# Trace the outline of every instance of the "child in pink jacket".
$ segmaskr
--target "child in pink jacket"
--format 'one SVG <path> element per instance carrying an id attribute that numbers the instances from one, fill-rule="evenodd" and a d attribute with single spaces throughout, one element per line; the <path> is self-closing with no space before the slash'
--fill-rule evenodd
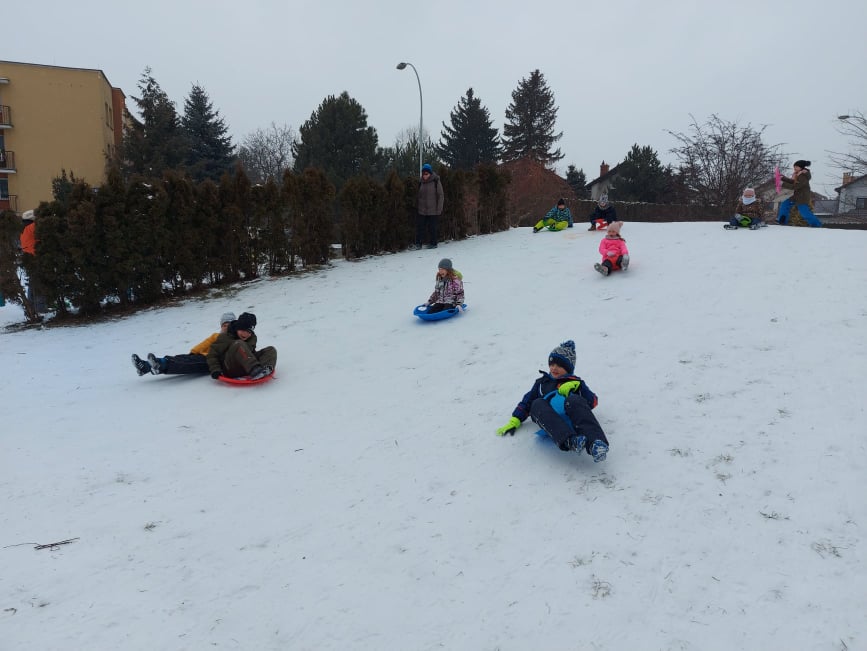
<path id="1" fill-rule="evenodd" d="M 616 221 L 608 225 L 606 235 L 601 241 L 599 247 L 599 251 L 603 258 L 601 263 L 594 264 L 594 269 L 606 277 L 611 271 L 620 270 L 627 270 L 629 263 L 629 253 L 625 240 L 620 236 L 620 232 L 623 222 Z"/>

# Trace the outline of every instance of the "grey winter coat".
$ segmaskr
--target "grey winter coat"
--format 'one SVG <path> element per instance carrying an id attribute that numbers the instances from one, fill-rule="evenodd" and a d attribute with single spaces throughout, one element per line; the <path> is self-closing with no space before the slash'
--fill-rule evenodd
<path id="1" fill-rule="evenodd" d="M 421 180 L 419 185 L 418 200 L 418 213 L 421 215 L 441 215 L 443 211 L 444 199 L 444 195 L 441 182 L 437 174 L 433 173 L 425 180 Z"/>

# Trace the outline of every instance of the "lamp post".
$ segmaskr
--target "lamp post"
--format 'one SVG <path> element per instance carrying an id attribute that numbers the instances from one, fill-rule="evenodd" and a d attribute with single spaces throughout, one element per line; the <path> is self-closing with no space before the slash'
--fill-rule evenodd
<path id="1" fill-rule="evenodd" d="M 395 67 L 399 70 L 403 70 L 408 66 L 412 68 L 416 76 L 419 90 L 420 108 L 419 131 L 418 145 L 419 151 L 419 175 L 420 177 L 423 163 L 423 107 L 422 90 L 418 73 L 414 65 L 408 62 L 401 62 Z"/>

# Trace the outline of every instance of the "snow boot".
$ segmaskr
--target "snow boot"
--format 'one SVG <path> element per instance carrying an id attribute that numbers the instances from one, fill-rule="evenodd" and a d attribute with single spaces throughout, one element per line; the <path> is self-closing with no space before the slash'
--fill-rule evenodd
<path id="1" fill-rule="evenodd" d="M 593 456 L 594 462 L 598 463 L 605 460 L 609 449 L 609 447 L 606 443 L 601 440 L 595 440 L 592 445 L 590 453 Z"/>
<path id="2" fill-rule="evenodd" d="M 155 375 L 161 374 L 163 369 L 162 365 L 160 361 L 153 353 L 149 353 L 147 357 L 150 367 L 150 372 Z"/>
<path id="3" fill-rule="evenodd" d="M 733 224 L 725 224 L 724 227 L 727 230 L 737 230 L 738 228 L 738 226 Z"/>
<path id="4" fill-rule="evenodd" d="M 576 435 L 568 438 L 568 450 L 578 452 L 579 454 L 585 451 L 586 443 L 586 438 L 582 435 Z"/>
<path id="5" fill-rule="evenodd" d="M 251 368 L 250 377 L 251 380 L 258 380 L 263 378 L 271 374 L 274 370 L 269 366 L 257 366 L 252 369 Z"/>
<path id="6" fill-rule="evenodd" d="M 757 223 L 751 223 L 749 227 L 750 230 L 759 230 L 761 227 L 761 225 Z"/>
<path id="7" fill-rule="evenodd" d="M 139 376 L 142 376 L 151 372 L 151 368 L 150 364 L 146 361 L 141 359 L 137 354 L 132 354 L 131 358 L 134 366 Z"/>
<path id="8" fill-rule="evenodd" d="M 629 255 L 627 254 L 623 256 L 622 255 L 622 259 L 620 263 L 621 269 L 622 271 L 626 271 L 628 268 L 630 261 Z"/>
<path id="9" fill-rule="evenodd" d="M 597 264 L 594 264 L 594 269 L 598 272 L 604 276 L 606 276 L 610 273 L 608 267 L 602 264 L 598 263 L 595 263 Z"/>

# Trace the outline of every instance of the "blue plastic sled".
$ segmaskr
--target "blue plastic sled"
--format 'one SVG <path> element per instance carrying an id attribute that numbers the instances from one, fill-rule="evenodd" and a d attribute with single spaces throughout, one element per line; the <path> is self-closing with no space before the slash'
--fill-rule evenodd
<path id="1" fill-rule="evenodd" d="M 419 318 L 426 321 L 434 321 L 451 318 L 459 314 L 460 313 L 457 308 L 453 308 L 429 314 L 425 311 L 427 306 L 423 305 L 419 305 L 413 310 L 413 314 Z M 463 310 L 467 310 L 467 306 L 465 303 L 461 305 Z"/>

